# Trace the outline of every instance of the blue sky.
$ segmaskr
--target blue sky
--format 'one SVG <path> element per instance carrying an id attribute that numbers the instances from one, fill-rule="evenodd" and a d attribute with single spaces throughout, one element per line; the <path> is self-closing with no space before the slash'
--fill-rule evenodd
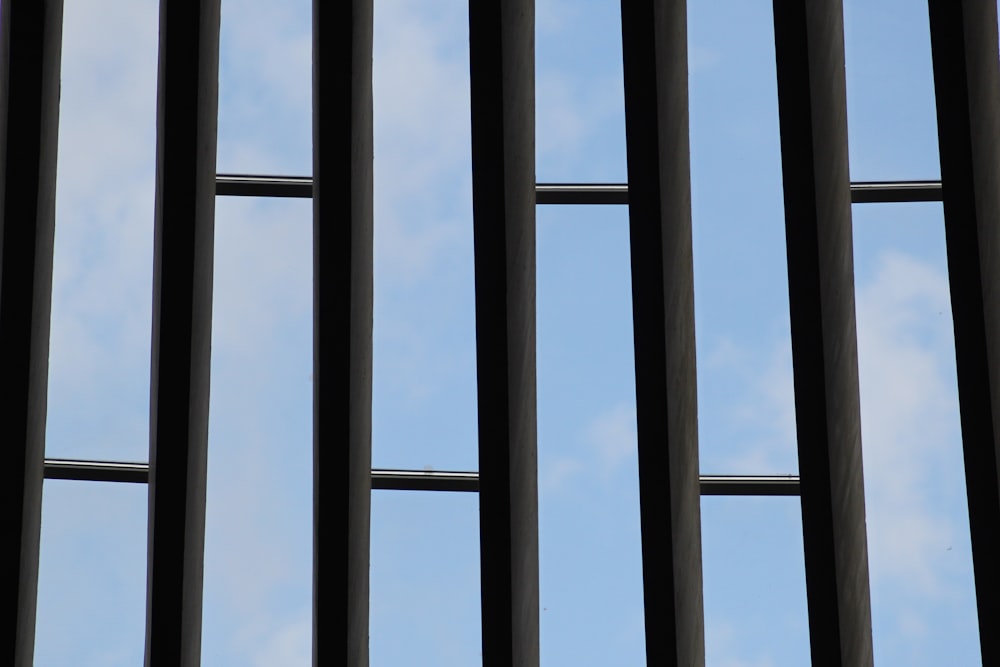
<path id="1" fill-rule="evenodd" d="M 219 198 L 217 206 L 214 330 L 203 650 L 205 667 L 309 665 L 311 489 L 311 205 L 306 201 Z M 467 4 L 456 0 L 377 0 L 375 32 L 375 337 L 373 466 L 474 471 L 477 467 L 468 91 Z M 855 257 L 864 454 L 876 660 L 883 665 L 979 664 L 941 209 L 939 204 L 855 205 Z M 538 211 L 538 415 L 542 664 L 635 665 L 644 663 L 627 218 L 625 207 L 540 207 Z M 66 0 L 47 454 L 51 457 L 147 460 L 157 4 L 154 0 Z M 692 179 L 701 461 L 704 473 L 795 473 L 796 465 L 773 36 L 769 1 L 689 2 Z M 45 484 L 36 665 L 112 667 L 142 664 L 147 490 L 143 486 L 51 481 Z M 372 667 L 479 664 L 478 509 L 475 495 L 375 491 L 372 504 Z M 797 498 L 707 498 L 702 502 L 707 655 L 712 667 L 790 667 L 809 663 L 800 517 Z M 607 0 L 537 0 L 537 179 L 542 182 L 622 182 L 626 181 L 619 5 Z M 302 175 L 311 172 L 309 1 L 223 0 L 218 171 Z M 939 174 L 926 6 L 911 0 L 847 0 L 845 10 L 851 170 L 853 180 L 933 179 Z"/>

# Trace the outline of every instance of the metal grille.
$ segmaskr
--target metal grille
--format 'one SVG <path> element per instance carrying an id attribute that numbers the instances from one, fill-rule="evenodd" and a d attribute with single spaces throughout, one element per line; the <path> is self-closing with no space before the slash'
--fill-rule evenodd
<path id="1" fill-rule="evenodd" d="M 774 16 L 800 477 L 698 476 L 688 123 L 686 13 L 684 0 L 622 0 L 628 184 L 535 184 L 534 175 L 534 8 L 532 0 L 470 1 L 470 54 L 480 471 L 371 470 L 372 232 L 372 0 L 314 3 L 314 177 L 215 175 L 220 0 L 161 0 L 156 193 L 151 438 L 149 463 L 44 459 L 62 12 L 62 0 L 5 0 L 0 6 L 0 411 L 0 437 L 6 458 L 0 501 L 0 605 L 9 610 L 0 629 L 0 661 L 18 667 L 32 664 L 43 478 L 149 484 L 149 516 L 146 665 L 198 665 L 200 647 L 215 196 L 312 197 L 314 204 L 314 664 L 367 665 L 370 492 L 374 489 L 479 492 L 484 666 L 539 664 L 535 358 L 535 205 L 628 205 L 630 223 L 647 663 L 704 665 L 699 495 L 799 495 L 801 499 L 812 662 L 853 667 L 873 664 L 861 452 L 851 228 L 851 203 L 943 201 L 973 553 L 983 664 L 1000 665 L 1000 485 L 995 384 L 1000 379 L 1000 265 L 1000 74 L 995 3 L 969 0 L 929 0 L 942 182 L 848 182 L 842 7 L 840 0 L 774 0 Z"/>

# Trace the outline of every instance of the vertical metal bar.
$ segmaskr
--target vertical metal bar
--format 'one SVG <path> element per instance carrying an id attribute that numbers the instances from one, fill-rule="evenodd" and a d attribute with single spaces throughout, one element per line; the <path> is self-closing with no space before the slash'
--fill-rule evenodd
<path id="1" fill-rule="evenodd" d="M 773 0 L 794 379 L 801 499 L 812 664 L 858 667 L 873 663 L 861 442 L 846 111 L 843 17 L 842 0 Z"/>
<path id="2" fill-rule="evenodd" d="M 475 259 L 480 488 L 480 528 L 483 666 L 538 666 L 539 650 L 535 322 L 534 19 L 534 0 L 469 0 L 473 204 Z"/>
<path id="3" fill-rule="evenodd" d="M 197 666 L 201 658 L 201 621 L 211 335 L 220 0 L 160 0 L 153 301 L 146 645 L 146 666 Z"/>
<path id="4" fill-rule="evenodd" d="M 687 16 L 685 0 L 621 0 L 622 20 L 636 391 L 645 624 L 647 663 L 651 665 L 705 665 L 701 548 L 690 180 L 687 70 Z"/>
<path id="5" fill-rule="evenodd" d="M 1000 472 L 998 468 L 1000 440 L 1000 294 L 1000 69 L 998 58 L 997 5 L 991 0 L 929 0 L 929 11 L 936 98 L 945 224 L 970 525 L 983 665 L 1000 664 L 1000 503 Z"/>
<path id="6" fill-rule="evenodd" d="M 0 663 L 21 667 L 31 667 L 33 657 L 41 515 L 54 228 L 62 16 L 62 0 L 3 0 L 0 4 L 0 397 L 0 443 L 7 459 L 0 484 L 0 524 L 3 534 L 0 550 L 0 603 L 7 619 L 0 628 Z"/>
<path id="7" fill-rule="evenodd" d="M 373 6 L 371 0 L 353 0 L 341 3 L 313 0 L 313 97 L 314 187 L 313 191 L 314 331 L 314 444 L 313 665 L 368 666 L 372 371 L 373 266 L 373 174 L 372 73 Z"/>

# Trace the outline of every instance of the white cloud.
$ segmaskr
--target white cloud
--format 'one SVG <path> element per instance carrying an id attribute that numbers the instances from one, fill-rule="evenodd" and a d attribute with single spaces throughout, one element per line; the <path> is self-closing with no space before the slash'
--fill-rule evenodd
<path id="1" fill-rule="evenodd" d="M 587 440 L 595 447 L 603 469 L 610 472 L 631 456 L 635 456 L 637 445 L 636 422 L 636 410 L 634 405 L 621 404 L 597 416 L 588 426 L 586 432 Z"/>
<path id="2" fill-rule="evenodd" d="M 897 251 L 879 255 L 872 278 L 856 285 L 856 296 L 866 507 L 873 606 L 882 636 L 878 640 L 882 646 L 893 640 L 884 633 L 896 634 L 909 640 L 926 639 L 942 609 L 962 609 L 973 601 L 960 436 L 948 283 L 944 270 Z M 774 425 L 772 441 L 760 441 L 730 462 L 742 472 L 774 471 L 782 451 L 794 452 L 793 386 L 787 340 L 777 347 L 759 381 L 746 373 L 748 386 L 734 414 Z M 721 346 L 720 359 L 744 358 L 726 345 Z"/>
<path id="3" fill-rule="evenodd" d="M 600 412 L 584 425 L 572 450 L 539 459 L 539 478 L 541 491 L 545 493 L 557 493 L 570 491 L 575 483 L 587 478 L 597 478 L 606 483 L 622 470 L 626 463 L 631 461 L 633 465 L 629 472 L 634 475 L 638 468 L 634 465 L 637 458 L 636 411 L 633 403 L 620 403 Z"/>
<path id="4" fill-rule="evenodd" d="M 312 664 L 311 654 L 312 629 L 311 620 L 308 616 L 291 622 L 272 632 L 261 641 L 261 647 L 256 653 L 252 660 L 252 664 L 256 667 L 307 667 Z"/>
<path id="5" fill-rule="evenodd" d="M 775 662 L 768 656 L 757 656 L 749 659 L 746 655 L 745 639 L 731 622 L 718 620 L 709 620 L 706 627 L 706 664 L 715 667 L 774 667 Z"/>
<path id="6" fill-rule="evenodd" d="M 741 370 L 740 379 L 749 386 L 744 399 L 731 409 L 730 414 L 734 424 L 738 424 L 747 441 L 730 443 L 729 449 L 736 452 L 723 457 L 723 469 L 728 472 L 743 474 L 773 474 L 777 472 L 791 472 L 797 470 L 796 451 L 796 427 L 794 401 L 794 380 L 791 362 L 791 343 L 788 337 L 774 346 L 762 362 L 731 341 L 723 341 L 710 360 L 709 367 L 730 371 Z"/>
<path id="7" fill-rule="evenodd" d="M 422 12 L 411 3 L 392 0 L 376 4 L 376 27 L 373 68 L 375 147 L 376 274 L 380 285 L 389 288 L 427 278 L 433 269 L 439 270 L 443 262 L 451 264 L 457 254 L 468 253 L 467 269 L 471 269 L 471 166 L 468 35 L 464 12 L 450 4 L 438 13 Z"/>
<path id="8" fill-rule="evenodd" d="M 575 477 L 585 469 L 584 463 L 577 458 L 563 456 L 541 462 L 539 473 L 541 491 L 546 492 L 559 491 Z"/>
<path id="9" fill-rule="evenodd" d="M 63 48 L 49 389 L 49 451 L 95 457 L 123 456 L 131 459 L 144 450 L 147 434 L 146 415 L 122 410 L 125 405 L 148 409 L 148 388 L 152 282 L 152 234 L 157 44 L 157 2 L 151 1 L 98 0 L 94 2 L 67 2 L 64 11 Z"/>
<path id="10" fill-rule="evenodd" d="M 723 61 L 723 54 L 717 50 L 692 44 L 689 44 L 689 72 L 693 73 L 698 72 L 705 72 L 713 69 Z"/>
<path id="11" fill-rule="evenodd" d="M 559 35 L 568 33 L 572 34 L 573 30 L 579 27 L 579 21 L 581 17 L 580 3 L 563 0 L 537 0 L 535 8 L 536 12 L 535 16 L 536 30 L 539 40 L 555 35 Z"/>
<path id="12" fill-rule="evenodd" d="M 609 164 L 624 170 L 625 131 L 624 126 L 624 84 L 620 69 L 609 72 L 592 72 L 587 76 L 552 67 L 537 70 L 536 76 L 536 152 L 540 169 L 540 180 L 570 180 L 585 181 L 589 179 L 614 180 L 624 176 L 624 171 L 611 173 L 608 169 Z M 594 153 L 594 142 L 610 143 L 612 136 L 617 140 L 611 145 L 622 152 L 612 155 L 615 159 L 592 160 L 587 158 Z M 600 150 L 601 155 L 607 156 L 609 150 Z M 615 127 L 615 134 L 609 133 L 609 127 Z"/>
<path id="13" fill-rule="evenodd" d="M 947 485 L 961 484 L 961 458 L 957 427 L 957 399 L 953 373 L 950 307 L 947 279 L 943 272 L 899 252 L 882 255 L 873 281 L 857 286 L 859 371 L 862 400 L 862 431 L 872 578 L 877 582 L 888 581 L 922 593 L 940 592 L 949 573 L 944 564 L 946 548 L 959 538 L 953 508 L 938 507 L 930 498 L 941 497 Z M 795 462 L 785 460 L 795 449 L 794 392 L 788 339 L 776 346 L 760 375 L 744 374 L 750 386 L 732 414 L 736 420 L 755 424 L 766 436 L 728 460 L 727 467 L 735 471 L 754 473 L 771 472 Z M 727 360 L 747 358 L 725 342 L 716 357 Z"/>
<path id="14" fill-rule="evenodd" d="M 896 584 L 900 595 L 943 595 L 951 585 L 947 550 L 963 531 L 954 507 L 941 507 L 940 500 L 950 485 L 953 497 L 961 484 L 961 455 L 956 387 L 954 377 L 949 295 L 946 274 L 901 253 L 884 254 L 874 281 L 859 290 L 857 302 L 863 438 L 872 582 Z"/>

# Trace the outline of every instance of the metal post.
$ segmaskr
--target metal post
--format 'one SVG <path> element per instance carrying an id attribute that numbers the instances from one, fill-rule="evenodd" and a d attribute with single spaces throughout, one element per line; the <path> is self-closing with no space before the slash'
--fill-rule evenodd
<path id="1" fill-rule="evenodd" d="M 1000 219 L 1000 68 L 998 60 L 997 3 L 965 0 L 929 1 L 929 10 L 937 111 L 944 213 L 969 514 L 983 665 L 1000 664 L 1000 519 L 999 421 L 1000 417 Z"/>
<path id="2" fill-rule="evenodd" d="M 0 524 L 3 534 L 0 550 L 0 603 L 7 619 L 0 630 L 0 663 L 21 667 L 31 667 L 33 659 L 41 515 L 54 229 L 62 17 L 62 0 L 3 0 L 0 4 L 0 397 L 0 440 L 6 458 L 0 485 Z"/>
<path id="3" fill-rule="evenodd" d="M 480 490 L 480 527 L 483 667 L 539 665 L 539 614 L 536 415 L 535 316 L 534 0 L 469 0 L 473 203 L 475 258 Z"/>
<path id="4" fill-rule="evenodd" d="M 368 666 L 371 451 L 373 271 L 373 180 L 372 71 L 373 8 L 371 0 L 353 0 L 341 3 L 313 0 L 313 138 L 314 144 L 313 227 L 314 315 L 313 444 L 314 448 L 313 665 Z"/>
<path id="5" fill-rule="evenodd" d="M 146 666 L 198 666 L 201 656 L 202 594 L 211 334 L 220 0 L 160 0 L 153 300 L 146 650 Z"/>
<path id="6" fill-rule="evenodd" d="M 862 461 L 855 310 L 842 5 L 840 0 L 774 0 L 774 17 L 795 398 L 806 579 L 812 662 L 816 664 L 863 667 L 873 662 Z"/>
<path id="7" fill-rule="evenodd" d="M 705 665 L 701 547 L 689 147 L 687 67 L 687 16 L 685 0 L 622 0 L 622 18 L 636 394 L 646 649 L 648 665 Z"/>

